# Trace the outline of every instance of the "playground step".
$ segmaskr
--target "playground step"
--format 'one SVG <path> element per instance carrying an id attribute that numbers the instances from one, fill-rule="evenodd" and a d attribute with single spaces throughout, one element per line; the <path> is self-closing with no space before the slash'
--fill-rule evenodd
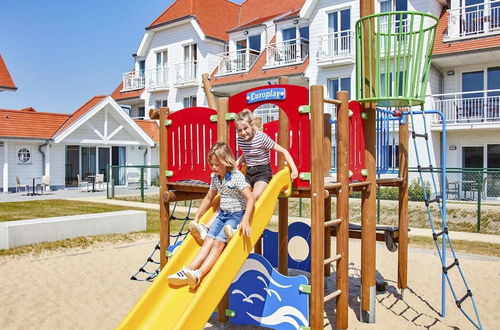
<path id="1" fill-rule="evenodd" d="M 342 258 L 342 255 L 340 254 L 338 254 L 330 258 L 324 260 L 324 265 L 328 265 Z"/>
<path id="2" fill-rule="evenodd" d="M 325 303 L 337 297 L 341 294 L 341 290 L 337 290 L 328 295 L 324 297 L 324 301 Z"/>
<path id="3" fill-rule="evenodd" d="M 425 138 L 423 139 L 428 140 L 428 133 L 420 134 L 412 131 L 411 134 L 412 134 L 412 138 L 414 138 L 414 139 L 418 137 L 419 138 Z"/>

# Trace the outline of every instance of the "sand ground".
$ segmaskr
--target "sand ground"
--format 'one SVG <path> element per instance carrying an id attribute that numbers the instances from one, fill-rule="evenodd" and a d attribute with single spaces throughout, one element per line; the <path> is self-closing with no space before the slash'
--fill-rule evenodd
<path id="1" fill-rule="evenodd" d="M 113 329 L 131 308 L 148 286 L 148 282 L 131 281 L 130 278 L 144 262 L 156 244 L 156 238 L 138 240 L 132 243 L 109 244 L 89 249 L 56 251 L 37 256 L 24 255 L 0 258 L 0 294 L 1 300 L 0 321 L 1 329 Z M 410 249 L 408 288 L 402 296 L 396 288 L 397 270 L 397 254 L 387 251 L 383 244 L 377 245 L 377 278 L 389 282 L 388 292 L 376 294 L 376 324 L 364 324 L 359 321 L 360 261 L 360 241 L 350 241 L 350 276 L 349 329 L 473 329 L 455 306 L 448 289 L 448 306 L 446 319 L 439 316 L 441 307 L 441 283 L 439 259 L 433 250 L 419 249 Z M 500 259 L 476 256 L 460 256 L 461 264 L 477 303 L 484 329 L 497 329 L 497 310 L 500 306 Z M 334 304 L 329 302 L 326 306 L 325 327 L 330 329 L 335 323 Z M 329 277 L 326 292 L 334 291 L 335 277 Z M 256 327 L 227 326 L 233 329 L 255 329 Z M 218 325 L 213 322 L 207 324 L 207 328 L 214 328 Z M 459 288 L 460 297 L 466 292 Z"/>

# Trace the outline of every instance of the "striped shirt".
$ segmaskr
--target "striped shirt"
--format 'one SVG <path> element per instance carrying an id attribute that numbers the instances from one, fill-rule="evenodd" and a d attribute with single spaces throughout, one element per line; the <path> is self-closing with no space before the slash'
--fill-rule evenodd
<path id="1" fill-rule="evenodd" d="M 245 157 L 245 161 L 248 166 L 265 165 L 270 164 L 270 150 L 274 147 L 275 143 L 270 137 L 261 131 L 255 130 L 254 136 L 251 141 L 246 141 L 240 137 L 237 139 L 239 147 L 241 148 Z"/>
<path id="2" fill-rule="evenodd" d="M 232 172 L 227 172 L 222 182 L 216 173 L 212 173 L 211 178 L 210 189 L 216 191 L 220 194 L 220 209 L 227 212 L 233 212 L 245 210 L 246 204 L 246 199 L 241 192 L 244 189 L 249 186 L 245 179 L 244 175 L 239 170 L 235 170 Z"/>

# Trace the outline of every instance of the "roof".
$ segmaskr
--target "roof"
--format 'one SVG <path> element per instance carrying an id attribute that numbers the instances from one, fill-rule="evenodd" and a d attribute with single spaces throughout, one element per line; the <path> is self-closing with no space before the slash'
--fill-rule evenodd
<path id="1" fill-rule="evenodd" d="M 43 112 L 28 111 L 16 110 L 0 109 L 0 136 L 11 137 L 36 138 L 45 139 L 51 138 L 58 130 L 70 117 L 70 115 L 66 114 Z"/>
<path id="2" fill-rule="evenodd" d="M 445 42 L 444 39 L 448 25 L 449 13 L 444 9 L 440 17 L 436 31 L 436 36 L 433 51 L 433 55 L 443 55 L 453 53 L 463 52 L 475 50 L 479 50 L 488 48 L 492 48 L 500 46 L 500 35 L 479 37 L 478 38 L 449 42 Z"/>
<path id="3" fill-rule="evenodd" d="M 111 96 L 115 101 L 121 100 L 137 98 L 139 98 L 142 93 L 144 89 L 135 90 L 131 91 L 121 92 L 123 88 L 123 83 L 122 81 L 112 93 Z"/>
<path id="4" fill-rule="evenodd" d="M 93 97 L 74 112 L 70 115 L 69 119 L 62 125 L 58 131 L 62 131 L 73 123 L 86 113 L 86 112 L 92 108 L 106 97 L 106 95 L 98 95 L 100 96 L 95 96 Z"/>
<path id="5" fill-rule="evenodd" d="M 134 120 L 137 125 L 156 143 L 160 142 L 159 132 L 159 128 L 158 124 L 156 120 Z"/>
<path id="6" fill-rule="evenodd" d="M 305 0 L 282 0 L 278 1 L 274 0 L 247 0 L 241 4 L 239 24 L 241 25 L 261 17 L 264 12 L 267 17 L 272 15 L 276 16 L 285 12 L 292 10 L 298 9 L 300 10 L 304 4 Z"/>
<path id="7" fill-rule="evenodd" d="M 229 30 L 228 31 L 228 32 L 232 32 L 257 26 L 262 24 L 263 23 L 271 20 L 277 16 L 275 15 L 269 15 L 271 16 L 260 17 L 235 27 Z"/>
<path id="8" fill-rule="evenodd" d="M 238 24 L 238 15 L 240 7 L 239 5 L 227 0 L 177 0 L 149 25 L 148 29 L 169 23 L 177 19 L 193 15 L 196 19 L 204 32 L 207 36 L 222 40 L 227 40 L 228 38 L 226 31 Z M 220 19 L 222 14 L 225 19 Z"/>
<path id="9" fill-rule="evenodd" d="M 5 89 L 13 90 L 17 90 L 17 88 L 14 83 L 9 72 L 5 63 L 1 55 L 0 56 L 0 90 Z"/>

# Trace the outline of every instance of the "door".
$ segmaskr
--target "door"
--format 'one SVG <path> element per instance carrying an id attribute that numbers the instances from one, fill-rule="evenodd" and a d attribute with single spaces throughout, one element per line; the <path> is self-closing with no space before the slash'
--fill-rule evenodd
<path id="1" fill-rule="evenodd" d="M 247 40 L 245 39 L 241 39 L 243 40 L 238 40 L 236 43 L 236 51 L 237 49 L 236 56 L 236 70 L 239 71 L 246 70 L 246 58 Z"/>
<path id="2" fill-rule="evenodd" d="M 484 168 L 484 146 L 468 146 L 466 147 L 462 147 L 462 167 L 464 170 L 462 175 L 461 190 L 463 193 L 463 197 L 475 199 L 474 194 L 478 191 L 478 187 L 480 179 L 480 175 L 481 177 L 483 173 L 476 170 Z M 475 169 L 476 171 L 471 170 L 467 171 L 467 169 Z"/>
<path id="3" fill-rule="evenodd" d="M 297 40 L 296 39 L 297 35 L 296 34 L 296 28 L 294 27 L 282 30 L 283 44 L 283 56 L 285 63 L 295 61 L 297 48 L 296 47 Z"/>
<path id="4" fill-rule="evenodd" d="M 94 147 L 81 147 L 81 162 L 82 166 L 81 170 L 82 180 L 89 180 L 88 176 L 91 175 L 95 175 L 96 173 L 96 148 Z"/>
<path id="5" fill-rule="evenodd" d="M 107 166 L 110 165 L 110 148 L 108 147 L 99 147 L 98 150 L 98 173 L 100 174 L 104 174 L 104 182 L 108 182 L 107 177 L 108 176 L 107 171 Z"/>
<path id="6" fill-rule="evenodd" d="M 487 173 L 486 178 L 485 191 L 485 195 L 489 198 L 493 198 L 497 199 L 500 198 L 500 173 L 491 171 Z M 488 169 L 500 169 L 500 144 L 489 144 L 487 147 L 487 165 Z"/>
<path id="7" fill-rule="evenodd" d="M 76 187 L 78 184 L 77 176 L 80 172 L 80 146 L 66 146 L 65 177 L 65 187 Z"/>
<path id="8" fill-rule="evenodd" d="M 164 51 L 156 53 L 156 85 L 159 86 L 163 86 L 167 84 L 168 74 L 168 62 L 167 64 L 168 56 L 168 51 Z"/>
<path id="9" fill-rule="evenodd" d="M 462 93 L 463 91 L 461 108 L 458 109 L 457 118 L 463 121 L 479 121 L 483 119 L 484 93 L 484 71 L 477 71 L 475 72 L 466 72 L 462 73 Z"/>
<path id="10" fill-rule="evenodd" d="M 193 80 L 196 78 L 197 74 L 197 64 L 196 66 L 197 60 L 197 45 L 195 44 L 189 44 L 191 45 L 184 46 L 184 81 L 188 81 Z"/>
<path id="11" fill-rule="evenodd" d="M 125 171 L 126 159 L 126 148 L 121 146 L 112 146 L 112 165 L 117 167 L 113 167 L 112 176 L 115 185 L 125 185 L 126 183 Z"/>
<path id="12" fill-rule="evenodd" d="M 350 29 L 351 29 L 350 13 L 350 9 L 346 9 L 339 11 L 333 12 L 328 14 L 328 51 L 332 56 L 336 56 L 340 54 L 350 53 L 351 51 Z"/>

